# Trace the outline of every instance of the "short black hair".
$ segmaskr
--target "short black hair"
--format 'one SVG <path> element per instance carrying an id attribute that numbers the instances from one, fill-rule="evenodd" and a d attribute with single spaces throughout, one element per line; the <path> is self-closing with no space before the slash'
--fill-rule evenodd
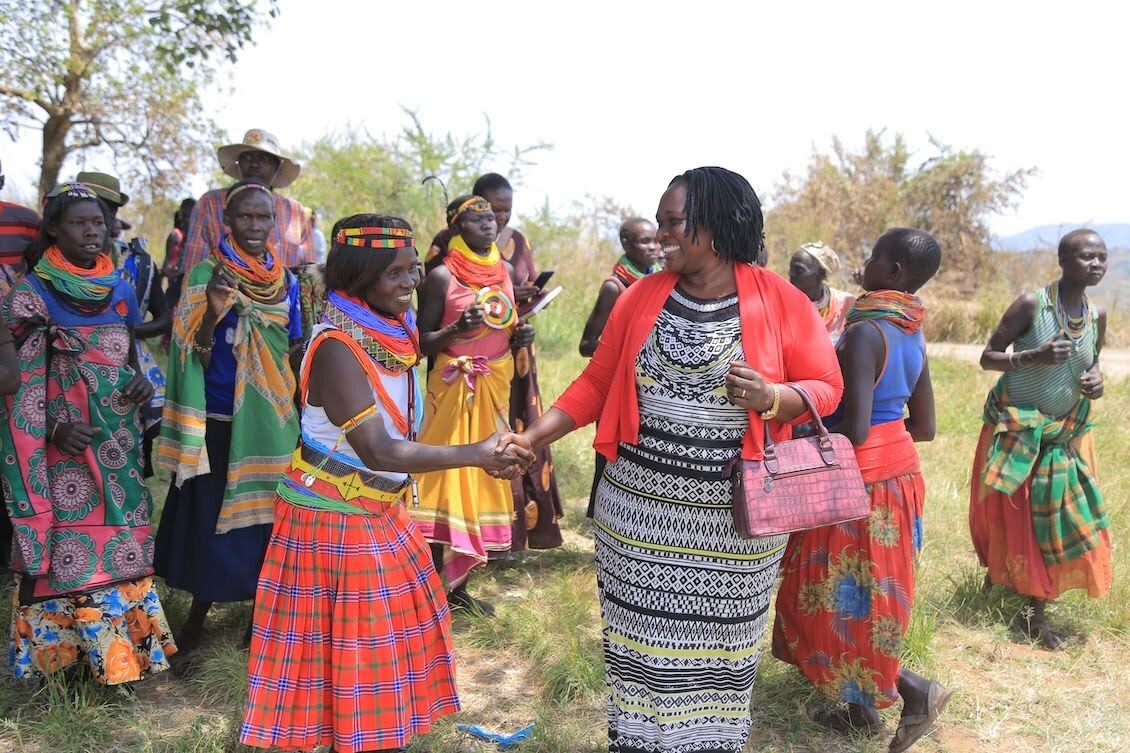
<path id="1" fill-rule="evenodd" d="M 1072 231 L 1063 236 L 1058 244 L 1057 255 L 1059 261 L 1061 262 L 1070 255 L 1077 253 L 1085 243 L 1084 239 L 1090 236 L 1098 237 L 1101 242 L 1102 240 L 1101 236 L 1093 229 L 1085 228 L 1081 228 Z"/>
<path id="2" fill-rule="evenodd" d="M 907 284 L 911 293 L 917 291 L 936 274 L 940 267 L 942 255 L 941 247 L 933 236 L 923 230 L 898 227 L 887 230 L 876 242 L 876 247 L 880 244 L 888 245 L 892 253 L 892 260 L 901 263 L 908 271 Z"/>
<path id="3" fill-rule="evenodd" d="M 484 196 L 486 192 L 496 191 L 502 189 L 513 190 L 511 185 L 507 179 L 500 174 L 491 172 L 480 176 L 475 182 L 472 189 L 472 194 L 480 196 Z"/>
<path id="4" fill-rule="evenodd" d="M 398 249 L 376 249 L 338 243 L 336 239 L 340 230 L 348 228 L 375 227 L 392 227 L 412 230 L 411 224 L 401 217 L 373 214 L 356 214 L 338 220 L 333 226 L 330 236 L 330 246 L 325 265 L 325 282 L 327 290 L 340 290 L 351 296 L 360 297 L 371 288 L 396 257 Z"/>
<path id="5" fill-rule="evenodd" d="M 739 174 L 721 167 L 708 166 L 692 169 L 676 177 L 669 183 L 669 189 L 679 183 L 686 185 L 686 199 L 684 208 L 687 228 L 695 240 L 701 228 L 713 233 L 715 250 L 719 257 L 734 262 L 757 263 L 764 247 L 764 222 L 761 203 L 750 183 Z"/>
<path id="6" fill-rule="evenodd" d="M 649 226 L 654 224 L 652 220 L 638 216 L 625 219 L 622 223 L 619 230 L 619 238 L 622 245 L 626 246 L 628 242 L 632 239 L 631 232 L 634 227 L 646 222 Z"/>

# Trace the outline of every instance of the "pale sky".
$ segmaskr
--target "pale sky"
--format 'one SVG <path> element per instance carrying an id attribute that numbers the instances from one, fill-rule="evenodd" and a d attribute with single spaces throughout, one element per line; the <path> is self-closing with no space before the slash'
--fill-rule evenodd
<path id="1" fill-rule="evenodd" d="M 1130 172 L 1125 95 L 1125 33 L 1130 12 L 1113 2 L 821 2 L 526 2 L 467 3 L 444 0 L 280 0 L 281 14 L 230 72 L 231 93 L 214 93 L 215 120 L 235 141 L 250 126 L 273 131 L 287 150 L 350 124 L 391 136 L 406 122 L 398 105 L 416 109 L 431 132 L 481 132 L 488 113 L 501 146 L 550 142 L 554 149 L 538 154 L 517 192 L 515 211 L 534 211 L 546 195 L 557 209 L 587 195 L 609 196 L 650 216 L 669 178 L 691 167 L 716 163 L 742 173 L 769 200 L 783 170 L 802 171 L 814 147 L 827 152 L 833 134 L 858 147 L 867 128 L 903 133 L 921 160 L 930 155 L 929 135 L 958 148 L 983 150 L 997 171 L 1038 167 L 1018 211 L 991 221 L 994 232 L 1007 235 L 1041 223 L 1130 221 L 1125 178 Z M 0 143 L 8 183 L 29 196 L 37 173 L 38 133 L 16 144 Z"/>

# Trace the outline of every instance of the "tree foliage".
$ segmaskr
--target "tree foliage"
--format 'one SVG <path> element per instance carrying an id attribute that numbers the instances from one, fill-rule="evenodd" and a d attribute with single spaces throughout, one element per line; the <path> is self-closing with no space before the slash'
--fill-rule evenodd
<path id="1" fill-rule="evenodd" d="M 766 224 L 771 263 L 782 268 L 795 249 L 804 242 L 822 240 L 840 251 L 849 270 L 862 264 L 876 238 L 888 227 L 907 226 L 929 231 L 941 244 L 944 256 L 939 279 L 961 292 L 974 292 L 991 277 L 987 263 L 990 251 L 989 217 L 1014 207 L 1034 170 L 1024 169 L 996 176 L 991 169 L 988 156 L 979 151 L 957 150 L 931 138 L 931 156 L 916 164 L 901 134 L 888 141 L 882 131 L 868 131 L 859 152 L 850 151 L 838 138 L 833 141 L 831 153 L 814 152 L 804 176 L 785 174 L 776 191 Z"/>
<path id="2" fill-rule="evenodd" d="M 409 220 L 420 236 L 443 227 L 446 204 L 442 188 L 434 181 L 422 182 L 432 174 L 442 181 L 450 198 L 469 192 L 474 181 L 482 172 L 493 171 L 504 173 L 514 183 L 520 182 L 523 168 L 529 165 L 533 154 L 551 147 L 544 143 L 503 149 L 494 140 L 488 119 L 482 132 L 464 136 L 432 134 L 426 130 L 415 112 L 404 110 L 407 122 L 395 138 L 382 138 L 354 128 L 323 137 L 302 148 L 302 175 L 290 191 L 297 200 L 318 210 L 323 218 L 323 231 L 328 232 L 330 225 L 338 218 L 361 212 L 376 212 L 401 216 Z M 431 238 L 420 238 L 421 245 Z"/>
<path id="3" fill-rule="evenodd" d="M 0 69 L 5 71 L 0 87 L 0 125 L 14 138 L 19 130 L 32 129 L 42 132 L 40 194 L 56 184 L 68 158 L 92 151 L 110 158 L 124 183 L 158 196 L 177 188 L 207 159 L 216 130 L 200 104 L 200 89 L 211 81 L 217 59 L 235 60 L 240 49 L 250 41 L 254 28 L 277 11 L 273 0 L 107 0 L 0 0 Z"/>

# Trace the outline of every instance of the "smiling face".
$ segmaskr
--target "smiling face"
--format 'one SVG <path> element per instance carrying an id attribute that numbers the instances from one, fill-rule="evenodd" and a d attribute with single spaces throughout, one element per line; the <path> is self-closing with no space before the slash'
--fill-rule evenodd
<path id="1" fill-rule="evenodd" d="M 802 249 L 796 252 L 791 259 L 788 274 L 790 283 L 803 292 L 812 300 L 818 300 L 822 294 L 826 277 L 826 272 L 811 254 Z"/>
<path id="2" fill-rule="evenodd" d="M 494 212 L 497 227 L 496 232 L 499 232 L 508 225 L 511 218 L 513 201 L 513 190 L 504 187 L 485 192 L 483 196 L 491 205 Z"/>
<path id="3" fill-rule="evenodd" d="M 705 228 L 699 228 L 696 240 L 686 225 L 685 205 L 686 201 L 686 185 L 680 182 L 668 189 L 661 198 L 656 215 L 658 229 L 656 238 L 661 247 L 666 269 L 682 275 L 698 272 L 704 269 L 715 257 L 711 244 L 713 239 L 712 233 Z"/>
<path id="4" fill-rule="evenodd" d="M 364 295 L 366 302 L 375 310 L 385 315 L 394 317 L 406 313 L 412 306 L 412 296 L 420 281 L 420 268 L 416 251 L 412 246 L 396 249 L 396 257 L 381 273 L 377 279 Z"/>
<path id="5" fill-rule="evenodd" d="M 47 231 L 66 259 L 77 266 L 88 269 L 93 267 L 99 255 L 104 252 L 107 235 L 107 228 L 105 216 L 99 203 L 92 199 L 71 204 L 62 214 L 59 220 L 52 226 L 48 227 Z"/>
<path id="6" fill-rule="evenodd" d="M 274 226 L 273 197 L 262 190 L 246 189 L 237 194 L 225 211 L 225 221 L 231 229 L 232 236 L 237 244 L 247 252 L 255 256 L 265 255 L 267 241 Z"/>
<path id="7" fill-rule="evenodd" d="M 457 223 L 457 230 L 469 247 L 474 251 L 485 253 L 490 246 L 497 238 L 498 230 L 495 214 L 490 211 L 469 211 L 464 213 Z"/>
<path id="8" fill-rule="evenodd" d="M 1084 236 L 1076 241 L 1073 251 L 1061 257 L 1059 261 L 1065 281 L 1084 287 L 1096 286 L 1103 278 L 1107 270 L 1108 254 L 1105 243 L 1098 234 L 1092 233 Z"/>

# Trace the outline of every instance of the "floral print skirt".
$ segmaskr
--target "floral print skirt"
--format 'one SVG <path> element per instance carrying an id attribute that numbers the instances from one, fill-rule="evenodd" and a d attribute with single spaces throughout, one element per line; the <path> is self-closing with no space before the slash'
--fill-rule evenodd
<path id="1" fill-rule="evenodd" d="M 792 535 L 782 565 L 783 578 L 777 597 L 772 653 L 778 658 L 793 664 L 829 698 L 882 709 L 896 701 L 903 639 L 908 626 L 915 585 L 915 562 L 922 543 L 922 518 L 925 490 L 922 473 L 913 473 L 869 484 L 871 511 L 869 518 Z"/>
<path id="2" fill-rule="evenodd" d="M 168 657 L 177 652 L 169 626 L 151 577 L 119 583 L 84 594 L 58 597 L 23 605 L 19 601 L 21 576 L 16 575 L 13 591 L 13 607 L 8 659 L 15 678 L 28 678 L 46 675 L 69 667 L 84 659 L 98 683 L 112 685 L 134 681 L 168 668 Z"/>

